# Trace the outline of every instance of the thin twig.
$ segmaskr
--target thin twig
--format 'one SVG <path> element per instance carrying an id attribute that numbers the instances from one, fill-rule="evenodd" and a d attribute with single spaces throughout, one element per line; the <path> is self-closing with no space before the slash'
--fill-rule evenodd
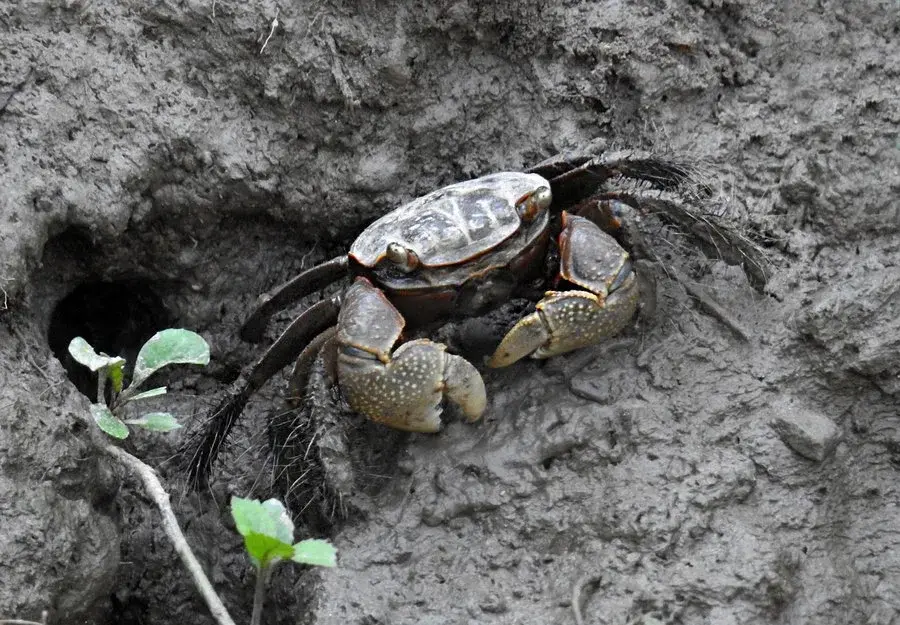
<path id="1" fill-rule="evenodd" d="M 323 11 L 319 10 L 308 23 L 307 27 L 302 40 L 308 40 L 312 28 L 315 23 L 320 16 L 323 15 Z"/>
<path id="2" fill-rule="evenodd" d="M 332 56 L 332 61 L 331 72 L 348 107 L 355 108 L 360 104 L 344 72 L 334 39 L 330 32 L 325 31 L 326 42 Z"/>
<path id="3" fill-rule="evenodd" d="M 751 334 L 721 305 L 699 287 L 691 283 L 676 266 L 667 266 L 667 271 L 672 279 L 683 287 L 689 296 L 696 302 L 700 309 L 727 327 L 740 339 L 745 342 L 751 342 Z"/>
<path id="4" fill-rule="evenodd" d="M 720 322 L 728 328 L 740 339 L 745 342 L 750 342 L 751 338 L 750 333 L 717 302 L 697 287 L 685 280 L 679 280 L 679 282 L 687 292 L 695 301 L 702 310 Z"/>
<path id="5" fill-rule="evenodd" d="M 44 617 L 41 622 L 30 621 L 28 620 L 10 619 L 6 619 L 0 620 L 0 625 L 46 625 L 46 610 L 43 615 Z"/>
<path id="6" fill-rule="evenodd" d="M 170 499 L 155 471 L 139 459 L 122 449 L 108 443 L 102 449 L 133 470 L 142 480 L 148 493 L 161 512 L 163 528 L 207 604 L 214 619 L 221 625 L 235 625 L 227 610 L 203 571 L 202 567 L 184 537 L 170 504 Z"/>
<path id="7" fill-rule="evenodd" d="M 730 315 L 726 309 L 693 283 L 674 265 L 667 265 L 646 245 L 642 243 L 642 238 L 632 231 L 629 237 L 635 247 L 635 252 L 641 257 L 658 264 L 665 271 L 669 278 L 682 286 L 690 297 L 698 304 L 699 308 L 726 326 L 740 339 L 745 342 L 750 342 L 751 334 L 735 319 Z"/>
<path id="8" fill-rule="evenodd" d="M 576 625 L 584 625 L 584 621 L 582 613 L 582 592 L 585 587 L 598 585 L 601 580 L 601 576 L 597 575 L 585 575 L 577 580 L 573 587 L 571 601 L 572 610 Z"/>
<path id="9" fill-rule="evenodd" d="M 263 53 L 279 24 L 277 14 L 278 16 L 278 11 L 276 7 L 276 12 L 274 17 L 271 23 L 271 27 L 270 32 L 263 44 L 260 50 L 259 55 Z"/>

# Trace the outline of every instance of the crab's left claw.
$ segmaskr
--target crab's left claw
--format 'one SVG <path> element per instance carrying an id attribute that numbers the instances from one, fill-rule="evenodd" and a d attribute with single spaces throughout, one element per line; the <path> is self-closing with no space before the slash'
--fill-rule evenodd
<path id="1" fill-rule="evenodd" d="M 595 294 L 581 291 L 554 292 L 550 290 L 537 305 L 537 310 L 519 321 L 506 335 L 487 363 L 490 367 L 505 367 L 529 355 L 535 358 L 547 358 L 597 343 L 620 332 L 633 319 L 638 299 L 630 293 L 615 293 L 604 301 Z"/>
<path id="2" fill-rule="evenodd" d="M 581 287 L 585 290 L 549 291 L 536 306 L 536 311 L 522 319 L 510 330 L 487 363 L 490 367 L 505 367 L 529 355 L 535 358 L 546 358 L 597 343 L 620 332 L 632 321 L 638 308 L 640 296 L 640 288 L 627 252 L 609 235 L 587 219 L 563 213 L 563 230 L 560 236 L 560 278 L 566 282 Z"/>

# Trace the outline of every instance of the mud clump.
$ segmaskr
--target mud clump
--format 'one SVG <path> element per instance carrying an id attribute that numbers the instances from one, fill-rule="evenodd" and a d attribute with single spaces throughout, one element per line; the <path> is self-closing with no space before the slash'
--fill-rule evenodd
<path id="1" fill-rule="evenodd" d="M 833 451 L 839 440 L 840 433 L 834 422 L 824 415 L 803 408 L 788 401 L 780 401 L 772 407 L 773 417 L 770 423 L 785 443 L 800 455 L 809 459 L 821 462 Z"/>

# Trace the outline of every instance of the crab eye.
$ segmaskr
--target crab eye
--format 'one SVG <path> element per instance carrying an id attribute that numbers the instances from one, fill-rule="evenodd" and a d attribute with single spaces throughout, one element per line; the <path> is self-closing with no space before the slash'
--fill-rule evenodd
<path id="1" fill-rule="evenodd" d="M 598 203 L 598 207 L 606 218 L 609 223 L 603 227 L 609 231 L 621 229 L 623 221 L 631 207 L 624 202 L 617 200 L 603 200 Z"/>
<path id="2" fill-rule="evenodd" d="M 415 252 L 404 247 L 396 242 L 392 242 L 387 246 L 386 255 L 389 260 L 396 265 L 403 271 L 408 273 L 416 269 L 419 264 L 419 259 Z"/>
<path id="3" fill-rule="evenodd" d="M 542 187 L 520 198 L 516 204 L 517 211 L 521 218 L 526 221 L 531 221 L 543 210 L 550 206 L 552 199 L 550 188 Z"/>

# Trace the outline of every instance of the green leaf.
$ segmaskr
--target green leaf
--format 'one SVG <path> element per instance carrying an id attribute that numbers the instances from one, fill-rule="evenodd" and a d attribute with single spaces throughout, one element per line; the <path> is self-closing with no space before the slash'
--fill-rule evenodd
<path id="1" fill-rule="evenodd" d="M 172 414 L 163 412 L 154 412 L 143 415 L 139 419 L 127 420 L 125 423 L 143 428 L 147 430 L 159 432 L 167 432 L 183 427 L 177 422 Z"/>
<path id="2" fill-rule="evenodd" d="M 128 437 L 129 433 L 127 426 L 113 414 L 106 405 L 98 403 L 93 403 L 90 407 L 90 411 L 93 418 L 102 431 L 115 438 L 120 439 L 124 439 Z"/>
<path id="3" fill-rule="evenodd" d="M 238 531 L 245 537 L 245 546 L 251 558 L 257 566 L 264 567 L 276 558 L 291 559 L 295 552 L 292 546 L 294 526 L 281 502 L 275 499 L 271 499 L 264 502 L 236 497 L 232 497 L 231 509 Z"/>
<path id="4" fill-rule="evenodd" d="M 277 560 L 286 560 L 291 558 L 293 554 L 293 550 L 291 546 L 275 538 L 257 533 L 250 533 L 244 536 L 245 547 L 255 565 L 259 568 L 267 567 Z"/>
<path id="5" fill-rule="evenodd" d="M 107 376 L 111 381 L 113 390 L 117 393 L 121 393 L 123 385 L 123 372 L 124 358 L 121 363 L 114 363 L 108 366 L 106 372 Z"/>
<path id="6" fill-rule="evenodd" d="M 172 364 L 191 364 L 206 365 L 209 361 L 209 346 L 201 336 L 193 332 L 182 329 L 168 329 L 157 333 L 143 345 L 137 357 L 132 383 L 133 388 L 140 384 L 159 368 Z"/>
<path id="7" fill-rule="evenodd" d="M 167 393 L 167 389 L 164 385 L 163 387 L 158 387 L 141 392 L 134 395 L 130 398 L 131 401 L 140 400 L 162 395 Z"/>
<path id="8" fill-rule="evenodd" d="M 95 372 L 104 367 L 112 367 L 124 365 L 125 361 L 122 357 L 114 357 L 98 354 L 88 342 L 81 337 L 74 337 L 68 346 L 68 350 L 73 359 Z"/>
<path id="9" fill-rule="evenodd" d="M 318 539 L 308 539 L 297 543 L 293 547 L 293 552 L 292 560 L 299 563 L 318 566 L 331 567 L 336 567 L 336 556 L 337 550 L 332 544 L 327 541 Z"/>
<path id="10" fill-rule="evenodd" d="M 232 513 L 239 532 L 245 535 L 249 532 L 256 532 L 274 537 L 290 545 L 293 541 L 294 526 L 281 502 L 276 499 L 270 499 L 264 502 L 236 497 L 232 497 Z"/>

